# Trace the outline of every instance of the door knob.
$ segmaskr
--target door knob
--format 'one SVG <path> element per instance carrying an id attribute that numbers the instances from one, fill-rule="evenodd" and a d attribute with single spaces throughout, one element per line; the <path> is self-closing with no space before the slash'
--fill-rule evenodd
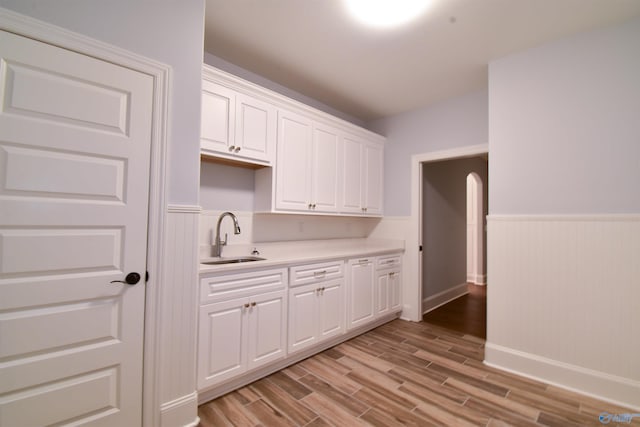
<path id="1" fill-rule="evenodd" d="M 129 285 L 133 285 L 137 284 L 140 280 L 141 278 L 140 274 L 135 272 L 130 272 L 132 273 L 127 274 L 124 281 L 120 280 L 116 280 L 109 282 L 112 283 L 125 283 Z"/>

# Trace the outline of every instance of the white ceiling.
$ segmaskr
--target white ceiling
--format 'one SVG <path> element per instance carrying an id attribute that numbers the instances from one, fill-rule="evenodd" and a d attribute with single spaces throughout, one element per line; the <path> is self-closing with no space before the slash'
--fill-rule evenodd
<path id="1" fill-rule="evenodd" d="M 340 0 L 206 0 L 205 35 L 205 51 L 344 112 L 365 121 L 396 114 L 485 87 L 487 83 L 487 65 L 491 60 L 575 33 L 609 25 L 640 16 L 640 0 L 435 0 L 427 13 L 404 28 L 373 30 L 353 21 Z"/>

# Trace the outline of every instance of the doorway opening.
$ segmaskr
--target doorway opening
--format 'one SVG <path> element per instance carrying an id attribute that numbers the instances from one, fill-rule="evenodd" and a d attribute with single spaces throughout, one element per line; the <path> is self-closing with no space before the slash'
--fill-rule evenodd
<path id="1" fill-rule="evenodd" d="M 424 233 L 427 223 L 430 218 L 428 212 L 425 212 L 424 190 L 425 182 L 425 169 L 435 162 L 458 159 L 481 157 L 488 161 L 488 144 L 473 146 L 413 155 L 411 171 L 411 221 L 406 253 L 407 264 L 406 271 L 408 282 L 404 288 L 404 304 L 403 318 L 415 321 L 421 321 L 425 312 L 429 310 L 427 298 L 434 295 L 428 296 L 422 283 L 426 267 L 422 260 L 435 252 L 427 250 L 427 239 Z M 466 242 L 462 236 L 463 256 L 462 276 L 454 292 L 460 291 L 457 295 L 452 296 L 446 292 L 437 296 L 442 299 L 430 307 L 431 310 L 467 292 L 466 285 L 467 278 L 466 263 Z M 487 194 L 488 180 L 484 177 L 482 199 L 484 204 L 482 220 L 478 222 L 484 234 L 484 214 L 487 208 Z M 468 172 L 462 176 L 463 188 L 463 196 L 466 202 L 466 180 Z M 486 283 L 486 267 L 477 280 Z M 463 232 L 466 236 L 466 217 L 463 211 Z M 486 265 L 486 256 L 484 256 L 480 265 Z M 486 237 L 481 244 L 486 248 Z M 481 252 L 486 254 L 486 249 Z"/>
<path id="2" fill-rule="evenodd" d="M 486 279 L 484 222 L 487 192 L 485 186 L 488 181 L 488 159 L 486 155 L 470 155 L 422 163 L 422 211 L 421 221 L 423 250 L 421 256 L 423 298 L 422 303 L 423 320 L 450 329 L 484 339 L 486 335 L 486 290 L 484 286 Z"/>

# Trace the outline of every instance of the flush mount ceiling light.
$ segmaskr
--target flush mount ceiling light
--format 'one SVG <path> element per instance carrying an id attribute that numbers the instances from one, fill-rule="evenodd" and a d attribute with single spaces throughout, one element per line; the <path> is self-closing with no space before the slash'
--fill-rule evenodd
<path id="1" fill-rule="evenodd" d="M 415 18 L 424 12 L 432 1 L 430 0 L 345 0 L 346 6 L 355 19 L 367 25 L 382 28 L 394 27 L 408 22 Z"/>

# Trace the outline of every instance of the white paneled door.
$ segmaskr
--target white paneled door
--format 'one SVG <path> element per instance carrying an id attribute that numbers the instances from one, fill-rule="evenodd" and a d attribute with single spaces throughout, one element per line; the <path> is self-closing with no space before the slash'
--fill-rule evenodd
<path id="1" fill-rule="evenodd" d="M 63 425 L 133 426 L 141 424 L 142 392 L 142 356 L 153 77 L 104 61 L 5 32 L 0 34 L 0 426 Z M 113 281 L 135 281 L 132 272 L 142 277 L 136 285 Z"/>

